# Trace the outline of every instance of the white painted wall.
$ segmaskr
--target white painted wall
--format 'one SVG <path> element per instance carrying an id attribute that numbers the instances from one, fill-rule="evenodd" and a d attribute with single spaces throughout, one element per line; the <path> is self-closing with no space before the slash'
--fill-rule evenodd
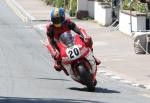
<path id="1" fill-rule="evenodd" d="M 146 16 L 138 16 L 137 21 L 137 30 L 146 30 Z"/>
<path id="2" fill-rule="evenodd" d="M 131 35 L 131 30 L 130 27 L 131 29 L 130 24 L 130 17 L 126 14 L 120 12 L 119 21 L 119 30 L 124 33 L 130 35 Z M 133 18 L 132 17 L 132 21 L 136 21 L 134 20 L 133 19 L 135 18 Z"/>
<path id="3" fill-rule="evenodd" d="M 103 25 L 106 26 L 110 25 L 112 22 L 112 8 L 109 7 L 108 9 L 108 7 L 106 8 L 99 4 L 99 2 L 95 2 L 95 6 L 94 13 L 95 11 L 94 16 L 94 18 L 98 23 Z"/>
<path id="4" fill-rule="evenodd" d="M 131 30 L 130 16 L 127 14 L 120 12 L 119 23 L 119 30 L 122 32 L 131 36 L 132 35 Z M 146 22 L 146 16 L 139 15 L 141 16 L 132 16 L 132 30 L 133 32 L 138 31 L 146 30 L 146 24 L 145 26 Z"/>
<path id="5" fill-rule="evenodd" d="M 81 0 L 77 0 L 77 11 L 88 11 L 90 17 L 94 18 L 94 3 L 95 1 Z"/>
<path id="6" fill-rule="evenodd" d="M 77 0 L 77 11 L 84 10 L 82 11 L 87 11 L 88 9 L 88 0 Z"/>

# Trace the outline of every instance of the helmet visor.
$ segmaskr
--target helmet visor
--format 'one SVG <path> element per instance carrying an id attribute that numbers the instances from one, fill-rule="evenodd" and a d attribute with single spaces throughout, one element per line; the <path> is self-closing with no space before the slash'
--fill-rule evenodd
<path id="1" fill-rule="evenodd" d="M 61 24 L 61 20 L 62 22 L 61 17 L 55 17 L 54 19 L 53 17 L 51 21 L 55 24 Z"/>

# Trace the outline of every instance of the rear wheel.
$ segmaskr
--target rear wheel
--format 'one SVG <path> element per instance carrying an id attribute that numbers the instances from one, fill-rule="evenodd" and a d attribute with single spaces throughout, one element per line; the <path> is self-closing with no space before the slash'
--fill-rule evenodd
<path id="1" fill-rule="evenodd" d="M 92 75 L 89 70 L 90 69 L 87 69 L 83 66 L 85 65 L 80 64 L 78 67 L 78 70 L 81 82 L 85 85 L 86 85 L 89 91 L 94 91 L 95 89 L 95 87 L 97 83 L 96 79 L 93 83 Z"/>

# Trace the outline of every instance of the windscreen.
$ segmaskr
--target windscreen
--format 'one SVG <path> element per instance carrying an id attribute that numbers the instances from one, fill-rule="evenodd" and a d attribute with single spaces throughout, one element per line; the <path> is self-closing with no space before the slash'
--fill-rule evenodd
<path id="1" fill-rule="evenodd" d="M 71 33 L 69 32 L 65 32 L 63 33 L 62 33 L 60 37 L 60 41 L 68 47 L 73 46 L 74 39 Z"/>

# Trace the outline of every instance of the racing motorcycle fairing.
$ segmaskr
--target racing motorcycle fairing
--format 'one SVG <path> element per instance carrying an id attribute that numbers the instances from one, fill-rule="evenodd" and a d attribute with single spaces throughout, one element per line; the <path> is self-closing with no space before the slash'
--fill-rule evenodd
<path id="1" fill-rule="evenodd" d="M 73 79 L 78 82 L 84 85 L 86 85 L 89 90 L 94 90 L 95 88 L 96 82 L 96 78 L 97 68 L 95 60 L 93 56 L 93 54 L 91 48 L 87 47 L 86 45 L 80 37 L 81 36 L 77 34 L 73 36 L 70 31 L 69 32 L 65 32 L 60 35 L 59 40 L 56 41 L 57 45 L 59 48 L 60 55 L 61 59 L 62 66 L 65 68 L 68 73 L 72 78 Z M 53 52 L 50 46 L 50 52 Z"/>
<path id="2" fill-rule="evenodd" d="M 63 33 L 60 37 L 59 41 L 61 42 L 58 42 L 58 46 L 60 49 L 60 56 L 63 58 L 61 58 L 63 63 L 66 64 L 70 64 L 75 60 L 80 59 L 78 58 L 84 57 L 90 52 L 90 48 L 87 48 L 84 42 L 81 40 L 79 35 L 72 36 L 70 33 Z"/>

